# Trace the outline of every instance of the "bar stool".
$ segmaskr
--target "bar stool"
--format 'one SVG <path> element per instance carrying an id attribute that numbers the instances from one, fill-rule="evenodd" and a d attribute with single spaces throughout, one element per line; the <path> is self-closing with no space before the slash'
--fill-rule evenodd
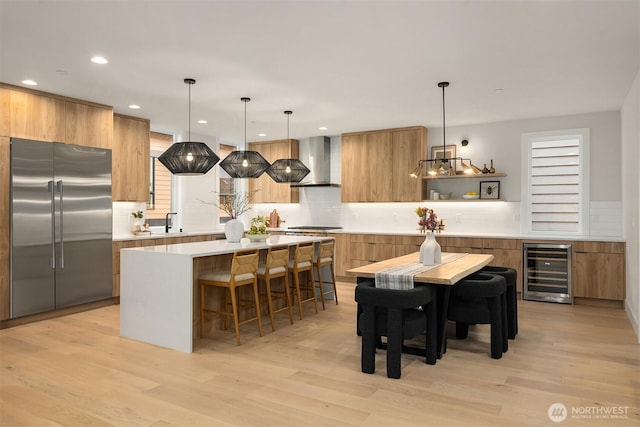
<path id="1" fill-rule="evenodd" d="M 314 247 L 314 242 L 298 243 L 295 249 L 294 258 L 288 263 L 288 272 L 293 274 L 294 292 L 298 299 L 299 317 L 303 320 L 302 303 L 313 301 L 316 314 L 318 313 L 317 301 L 315 295 L 315 289 L 313 269 Z M 304 272 L 308 272 L 307 282 L 303 284 L 301 289 L 299 276 Z M 311 296 L 303 299 L 301 290 L 303 290 L 311 294 Z"/>
<path id="2" fill-rule="evenodd" d="M 240 335 L 239 326 L 257 319 L 259 335 L 262 336 L 262 327 L 260 315 L 259 299 L 257 281 L 258 255 L 257 249 L 250 250 L 238 251 L 234 253 L 230 269 L 228 270 L 217 271 L 203 275 L 199 277 L 200 299 L 200 337 L 203 337 L 204 312 L 209 312 L 216 313 L 225 316 L 225 329 L 227 324 L 226 317 L 233 317 L 236 335 L 236 339 L 237 345 L 240 345 Z M 207 286 L 220 287 L 228 290 L 230 295 L 232 310 L 231 312 L 226 311 L 227 306 L 226 291 L 224 309 L 218 310 L 205 309 L 205 290 Z M 256 316 L 244 320 L 239 322 L 239 297 L 237 292 L 239 288 L 244 286 L 252 286 L 253 288 Z"/>
<path id="3" fill-rule="evenodd" d="M 338 300 L 336 286 L 336 282 L 333 263 L 334 259 L 334 247 L 335 243 L 333 239 L 329 240 L 320 241 L 317 256 L 314 257 L 314 265 L 317 271 L 317 275 L 318 279 L 316 288 L 319 288 L 319 292 L 323 310 L 325 310 L 325 295 L 333 294 L 335 299 L 336 305 L 338 305 Z M 331 282 L 323 282 L 322 275 L 322 267 L 329 266 L 331 274 Z M 324 284 L 332 284 L 332 289 L 327 291 L 324 288 Z"/>
<path id="4" fill-rule="evenodd" d="M 512 268 L 496 266 L 485 266 L 479 272 L 503 276 L 506 281 L 507 317 L 508 335 L 509 339 L 515 339 L 518 332 L 517 295 L 517 271 Z"/>
<path id="5" fill-rule="evenodd" d="M 266 297 L 268 305 L 272 331 L 275 331 L 274 314 L 283 311 L 288 310 L 290 321 L 293 325 L 293 313 L 290 294 L 287 268 L 289 261 L 289 249 L 288 245 L 270 246 L 266 255 L 266 260 L 265 264 L 259 264 L 257 272 L 258 281 L 264 281 L 266 288 Z M 271 284 L 271 279 L 283 278 L 284 290 L 280 291 L 273 290 Z M 273 308 L 274 295 L 276 301 L 284 301 L 286 306 L 276 309 Z"/>

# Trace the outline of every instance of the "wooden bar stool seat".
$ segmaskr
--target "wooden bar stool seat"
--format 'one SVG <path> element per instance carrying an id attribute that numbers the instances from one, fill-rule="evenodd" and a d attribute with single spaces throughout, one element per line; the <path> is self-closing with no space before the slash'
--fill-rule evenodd
<path id="1" fill-rule="evenodd" d="M 336 305 L 338 305 L 338 301 L 334 268 L 334 249 L 335 243 L 333 239 L 329 240 L 325 240 L 320 242 L 317 254 L 314 258 L 314 266 L 316 269 L 318 278 L 316 288 L 318 288 L 323 310 L 325 310 L 325 296 L 332 294 L 335 300 Z M 330 267 L 331 282 L 327 282 L 323 281 L 322 272 L 322 268 L 326 266 Z M 331 284 L 332 288 L 328 290 L 325 290 L 324 284 Z"/>
<path id="2" fill-rule="evenodd" d="M 200 299 L 200 337 L 203 337 L 204 313 L 207 312 L 215 313 L 225 316 L 225 328 L 227 318 L 232 317 L 234 322 L 237 345 L 240 345 L 240 335 L 239 326 L 257 319 L 259 335 L 262 336 L 262 327 L 260 315 L 259 299 L 257 281 L 258 255 L 257 249 L 248 250 L 240 251 L 234 253 L 230 269 L 208 273 L 199 277 Z M 224 288 L 228 290 L 231 301 L 231 312 L 227 311 L 226 292 L 225 293 L 225 302 L 223 308 L 219 310 L 205 309 L 205 290 L 208 286 Z M 256 316 L 248 318 L 242 321 L 239 320 L 239 311 L 240 307 L 239 300 L 238 289 L 244 286 L 252 286 L 254 297 L 254 305 L 250 308 L 255 308 Z"/>
<path id="3" fill-rule="evenodd" d="M 314 242 L 300 243 L 296 245 L 294 257 L 288 264 L 288 270 L 293 276 L 294 293 L 298 300 L 299 317 L 302 321 L 303 317 L 302 304 L 306 302 L 313 302 L 316 314 L 318 313 L 317 301 L 315 295 L 314 272 L 313 274 Z M 301 286 L 300 279 L 300 274 L 307 272 L 307 279 Z M 302 297 L 302 291 L 306 293 L 307 297 Z"/>
<path id="4" fill-rule="evenodd" d="M 291 324 L 293 324 L 293 313 L 288 278 L 289 248 L 287 245 L 271 246 L 267 252 L 265 264 L 258 265 L 257 275 L 259 280 L 264 282 L 266 287 L 266 298 L 268 305 L 272 331 L 275 331 L 275 327 L 274 314 L 286 310 L 288 311 Z M 282 278 L 283 290 L 274 290 L 271 281 L 278 278 Z M 284 301 L 284 306 L 274 310 L 274 301 Z"/>

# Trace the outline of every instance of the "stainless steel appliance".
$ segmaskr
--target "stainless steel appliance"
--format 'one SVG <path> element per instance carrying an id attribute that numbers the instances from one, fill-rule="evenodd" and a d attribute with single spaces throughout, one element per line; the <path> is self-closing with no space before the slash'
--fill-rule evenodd
<path id="1" fill-rule="evenodd" d="M 327 236 L 329 232 L 338 231 L 343 227 L 327 226 L 295 226 L 293 227 L 288 227 L 286 231 L 285 230 L 285 235 L 302 236 Z"/>
<path id="2" fill-rule="evenodd" d="M 109 298 L 112 294 L 112 254 L 111 150 L 57 143 L 49 143 L 11 138 L 11 314 L 12 318 Z"/>
<path id="3" fill-rule="evenodd" d="M 565 303 L 572 304 L 571 285 L 571 245 L 565 244 L 548 244 L 524 243 L 524 280 L 523 299 L 528 300 Z"/>

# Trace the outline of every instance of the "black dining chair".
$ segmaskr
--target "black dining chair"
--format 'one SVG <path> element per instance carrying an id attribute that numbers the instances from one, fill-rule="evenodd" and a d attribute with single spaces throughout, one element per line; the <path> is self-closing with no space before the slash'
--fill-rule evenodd
<path id="1" fill-rule="evenodd" d="M 511 268 L 498 266 L 485 266 L 479 272 L 484 273 L 499 275 L 505 278 L 506 282 L 506 297 L 507 319 L 508 339 L 515 339 L 518 332 L 517 293 L 517 274 L 516 270 Z"/>
<path id="2" fill-rule="evenodd" d="M 508 338 L 506 316 L 506 280 L 502 276 L 483 273 L 475 273 L 461 280 L 452 287 L 448 307 L 447 319 L 456 322 L 456 338 L 463 339 L 467 337 L 469 324 L 491 324 L 491 357 L 495 359 L 501 358 L 503 353 L 508 350 Z"/>
<path id="3" fill-rule="evenodd" d="M 362 337 L 361 368 L 363 373 L 375 373 L 375 354 L 377 345 L 381 343 L 381 336 L 387 337 L 386 349 L 387 353 L 387 377 L 392 378 L 401 378 L 401 353 L 409 348 L 403 346 L 405 339 L 410 339 L 426 332 L 426 337 L 424 353 L 427 364 L 436 364 L 436 319 L 435 302 L 432 298 L 430 288 L 421 286 L 407 290 L 396 290 L 376 288 L 373 281 L 366 281 L 358 284 L 355 290 L 355 298 L 362 310 L 359 319 L 359 327 Z"/>

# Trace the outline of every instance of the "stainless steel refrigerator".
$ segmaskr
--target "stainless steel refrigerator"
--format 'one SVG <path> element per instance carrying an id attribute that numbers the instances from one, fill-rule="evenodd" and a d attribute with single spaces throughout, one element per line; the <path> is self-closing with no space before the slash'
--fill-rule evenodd
<path id="1" fill-rule="evenodd" d="M 57 143 L 51 143 L 11 138 L 11 317 L 13 318 L 109 298 L 112 294 L 112 248 L 111 150 Z"/>

